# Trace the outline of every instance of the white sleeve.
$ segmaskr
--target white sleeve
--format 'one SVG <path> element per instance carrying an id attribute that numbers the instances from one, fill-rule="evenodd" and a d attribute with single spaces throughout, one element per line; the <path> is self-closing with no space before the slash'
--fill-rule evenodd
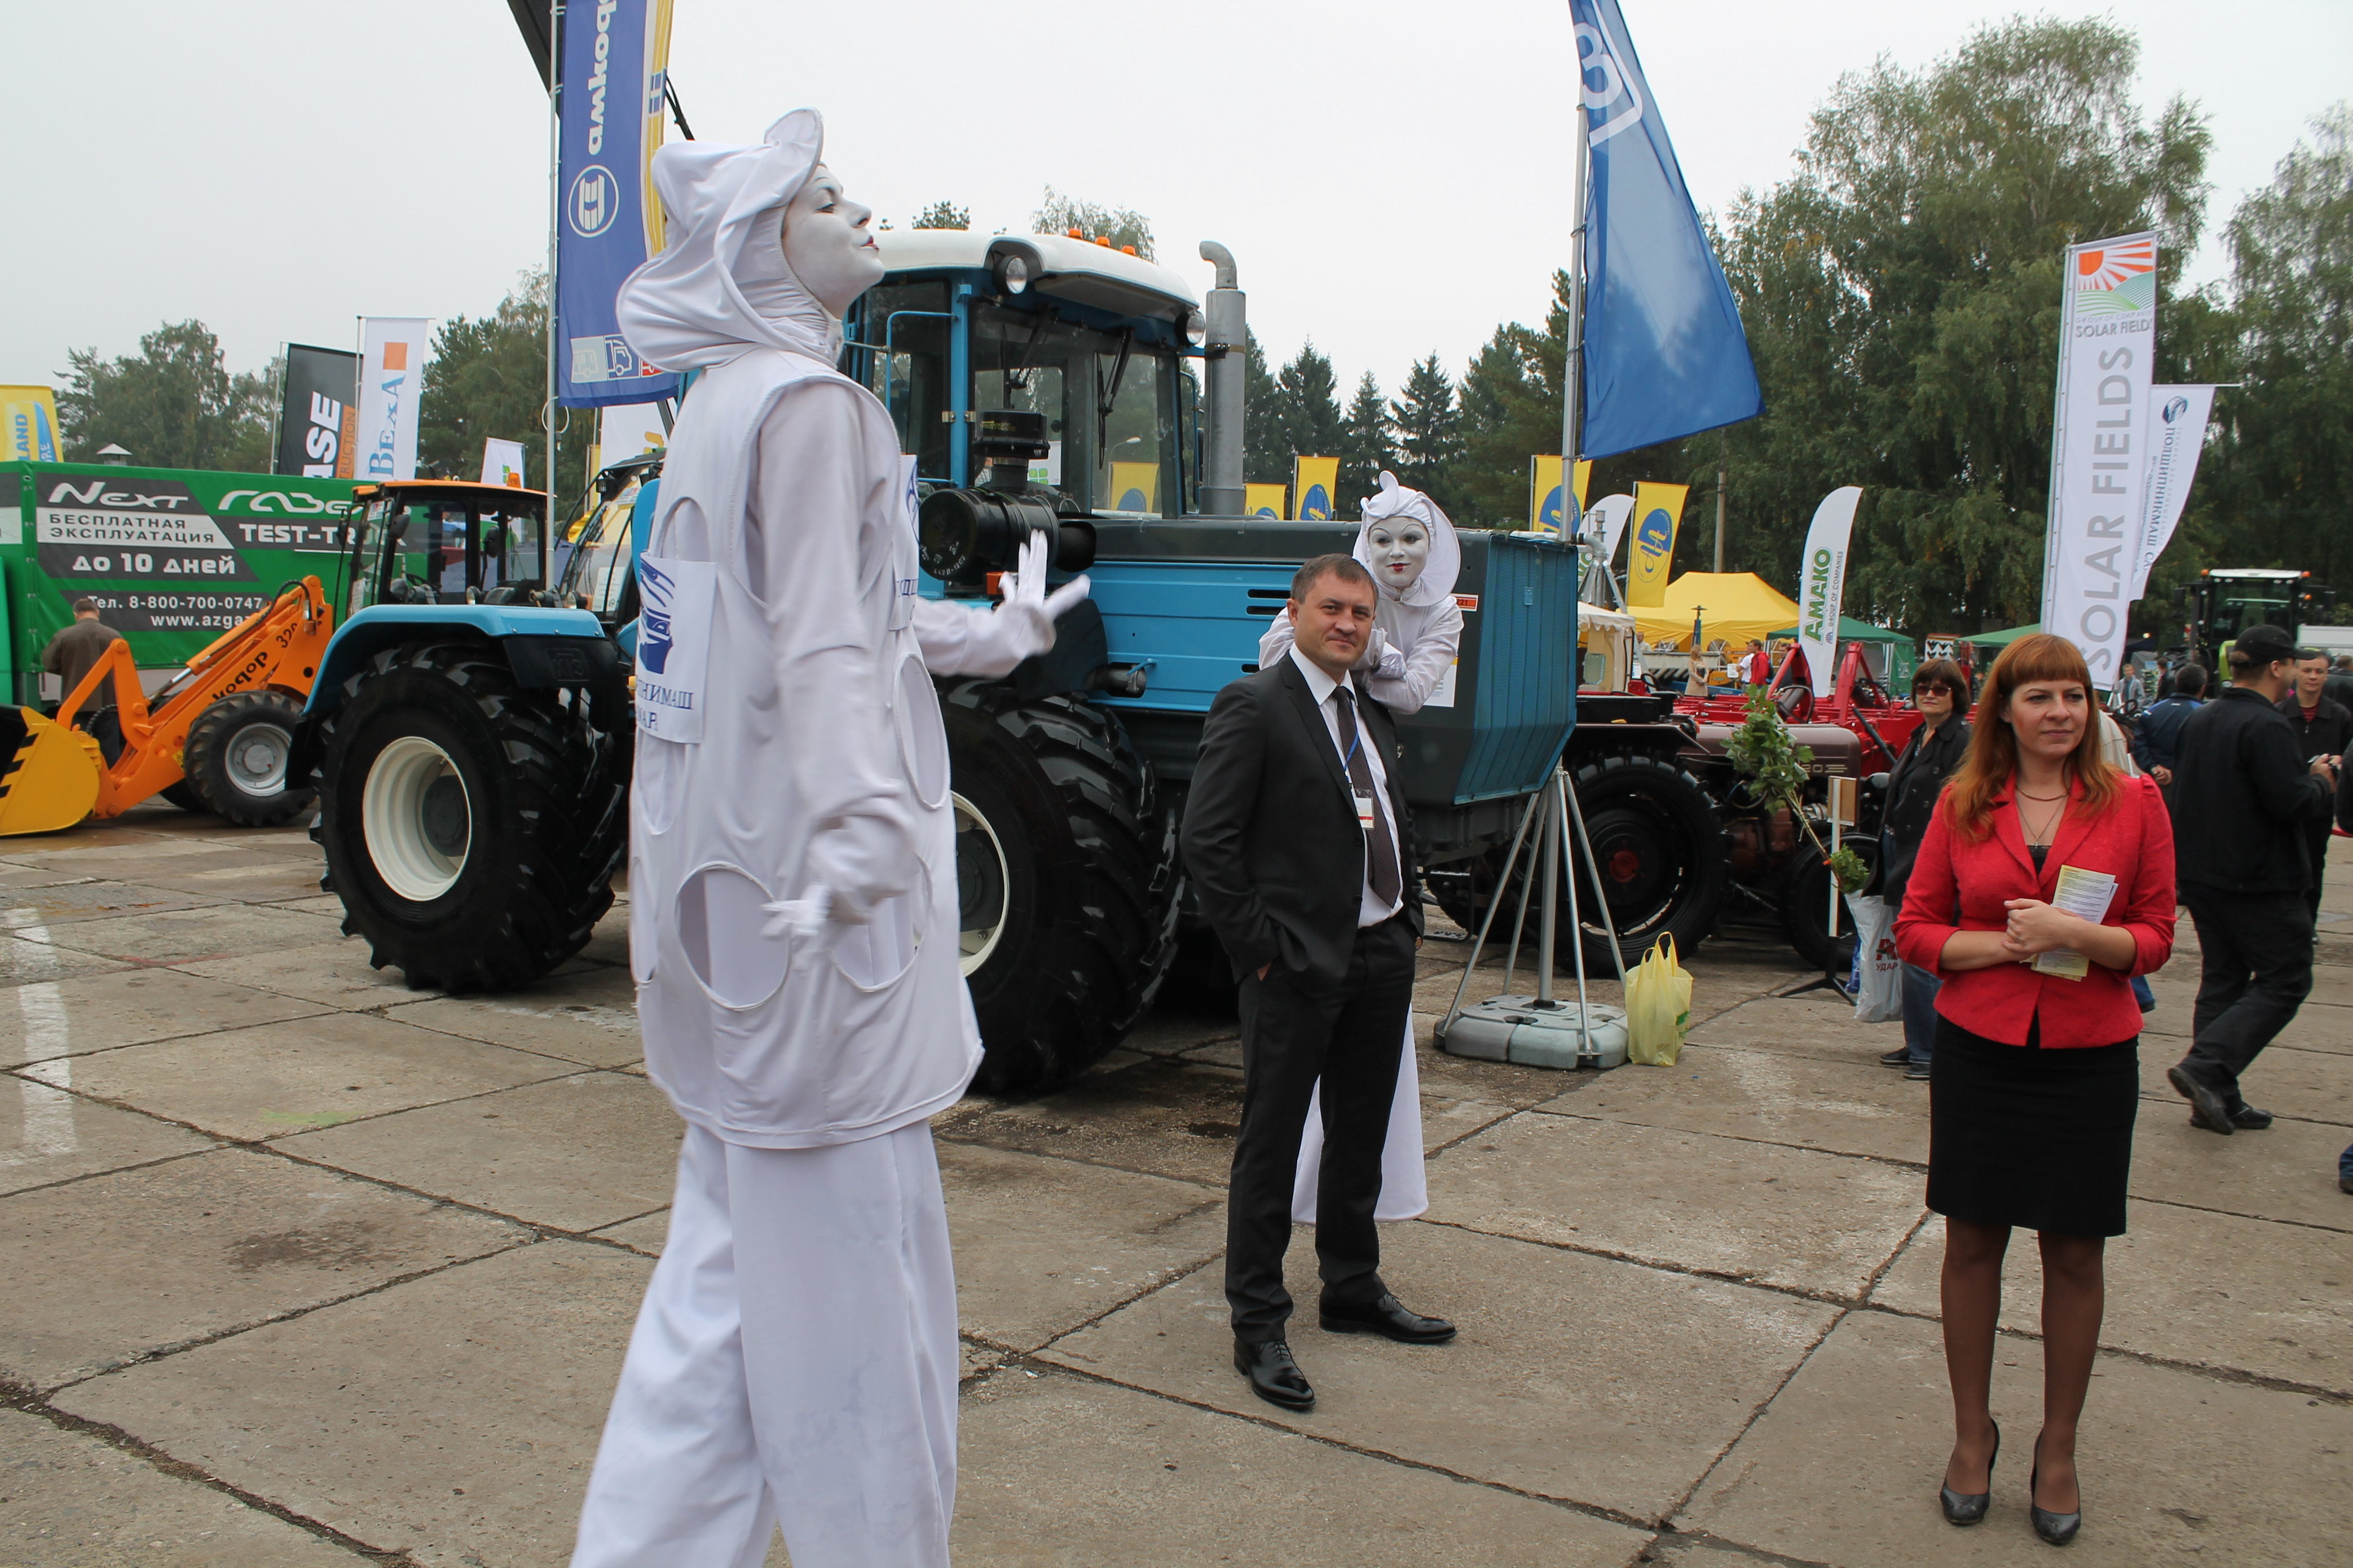
<path id="1" fill-rule="evenodd" d="M 1454 662 L 1459 649 L 1463 622 L 1461 608 L 1450 602 L 1443 605 L 1404 650 L 1405 673 L 1398 679 L 1377 675 L 1367 684 L 1372 695 L 1398 716 L 1418 712 Z"/>
<path id="2" fill-rule="evenodd" d="M 1050 649 L 1055 639 L 1052 619 L 1032 605 L 1007 602 L 987 610 L 958 601 L 918 599 L 913 626 L 927 668 L 938 674 L 964 674 L 992 678 L 1006 675 L 1026 658 Z"/>
<path id="3" fill-rule="evenodd" d="M 1287 606 L 1279 608 L 1259 643 L 1258 664 L 1261 669 L 1276 665 L 1287 655 L 1294 641 L 1295 630 Z"/>
<path id="4" fill-rule="evenodd" d="M 747 577 L 762 599 L 779 692 L 779 721 L 792 742 L 796 792 L 814 819 L 802 866 L 776 868 L 780 897 L 828 896 L 835 921 L 861 924 L 876 903 L 913 888 L 919 872 L 919 843 L 908 778 L 884 700 L 883 641 L 894 592 L 889 542 L 869 526 L 878 517 L 895 516 L 895 472 L 871 470 L 865 431 L 850 389 L 816 381 L 780 397 L 760 427 L 745 510 Z"/>

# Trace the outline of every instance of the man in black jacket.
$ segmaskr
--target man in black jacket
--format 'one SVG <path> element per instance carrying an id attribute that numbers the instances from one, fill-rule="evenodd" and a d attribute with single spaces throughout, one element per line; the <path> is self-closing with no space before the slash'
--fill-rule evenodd
<path id="1" fill-rule="evenodd" d="M 2330 665 L 2326 652 L 2318 648 L 2302 647 L 2297 650 L 2294 689 L 2277 704 L 2296 732 L 2298 752 L 2306 758 L 2327 758 L 2342 774 L 2343 752 L 2353 740 L 2353 710 L 2326 694 Z M 2306 825 L 2312 876 L 2306 900 L 2316 921 L 2332 825 L 2326 815 Z"/>
<path id="2" fill-rule="evenodd" d="M 1286 1344 L 1292 1300 L 1282 1282 L 1296 1165 L 1309 1099 L 1321 1076 L 1324 1137 L 1315 1237 L 1321 1276 L 1320 1321 L 1325 1331 L 1374 1332 L 1409 1344 L 1451 1340 L 1452 1324 L 1408 1311 L 1381 1282 L 1376 1217 L 1382 1153 L 1409 1015 L 1422 914 L 1393 725 L 1384 706 L 1365 695 L 1351 673 L 1373 631 L 1377 591 L 1367 571 L 1349 556 L 1333 554 L 1309 561 L 1293 579 L 1289 605 L 1297 638 L 1285 658 L 1222 689 L 1206 723 L 1182 828 L 1182 850 L 1199 907 L 1225 946 L 1240 981 L 1245 1093 L 1229 1185 L 1226 1289 L 1236 1342 L 1235 1363 L 1261 1399 L 1291 1410 L 1311 1409 L 1314 1395 Z"/>
<path id="3" fill-rule="evenodd" d="M 2201 704 L 2209 678 L 2203 667 L 2189 661 L 2175 671 L 2172 693 L 2160 698 L 2140 717 L 2132 742 L 2132 755 L 2140 768 L 2158 784 L 2171 807 L 2171 786 L 2181 727 Z"/>
<path id="4" fill-rule="evenodd" d="M 2239 1077 L 2294 1016 L 2311 987 L 2315 924 L 2304 894 L 2312 872 L 2306 844 L 2309 822 L 2327 819 L 2337 780 L 2334 766 L 2298 751 L 2295 729 L 2276 706 L 2288 689 L 2295 647 L 2279 627 L 2259 625 L 2241 633 L 2230 654 L 2232 684 L 2183 724 L 2174 777 L 2178 889 L 2194 921 L 2203 958 L 2192 1047 L 2167 1076 L 2193 1108 L 2192 1124 L 2221 1134 L 2269 1126 L 2271 1115 L 2245 1105 Z"/>

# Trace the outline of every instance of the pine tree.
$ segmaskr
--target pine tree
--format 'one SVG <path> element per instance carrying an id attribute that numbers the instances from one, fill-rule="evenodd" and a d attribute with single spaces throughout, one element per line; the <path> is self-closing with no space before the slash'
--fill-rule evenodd
<path id="1" fill-rule="evenodd" d="M 1335 396 L 1336 380 L 1330 360 L 1314 348 L 1312 339 L 1303 343 L 1297 356 L 1278 374 L 1276 380 L 1281 426 L 1289 456 L 1336 456 L 1342 442 L 1342 415 Z"/>
<path id="2" fill-rule="evenodd" d="M 1346 498 L 1362 498 L 1374 494 L 1379 471 L 1395 467 L 1396 458 L 1386 405 L 1372 373 L 1366 372 L 1345 413 L 1337 454 L 1340 458 L 1338 503 L 1345 506 Z"/>
<path id="3" fill-rule="evenodd" d="M 1279 387 L 1261 347 L 1252 331 L 1247 340 L 1245 379 L 1245 479 L 1254 483 L 1287 483 L 1290 478 L 1290 455 Z"/>
<path id="4" fill-rule="evenodd" d="M 1456 476 L 1461 455 L 1460 423 L 1453 387 L 1435 353 L 1412 367 L 1399 398 L 1389 405 L 1389 417 L 1398 437 L 1397 474 L 1401 484 L 1428 492 L 1451 517 L 1464 508 L 1456 491 Z"/>

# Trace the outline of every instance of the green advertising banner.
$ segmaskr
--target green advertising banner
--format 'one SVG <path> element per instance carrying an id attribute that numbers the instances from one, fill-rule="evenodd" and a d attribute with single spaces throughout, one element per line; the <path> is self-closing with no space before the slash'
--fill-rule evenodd
<path id="1" fill-rule="evenodd" d="M 176 667 L 270 602 L 280 587 L 311 574 L 321 578 L 332 605 L 342 605 L 354 480 L 91 465 L 17 462 L 0 465 L 0 571 L 5 578 L 7 650 L 18 702 L 37 700 L 41 650 L 72 617 L 71 605 L 85 595 L 99 604 L 101 620 L 126 637 L 142 668 Z"/>

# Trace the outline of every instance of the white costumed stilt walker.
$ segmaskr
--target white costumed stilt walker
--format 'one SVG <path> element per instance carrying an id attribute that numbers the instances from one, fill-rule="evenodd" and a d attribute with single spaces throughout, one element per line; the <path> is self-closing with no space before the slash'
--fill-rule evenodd
<path id="1" fill-rule="evenodd" d="M 1052 645 L 1051 614 L 1086 593 L 1083 578 L 1048 598 L 1040 552 L 1026 554 L 1004 607 L 990 615 L 920 598 L 911 487 L 892 418 L 872 395 L 836 372 L 839 312 L 882 272 L 859 209 L 820 165 L 822 122 L 807 110 L 779 120 L 758 146 L 665 146 L 653 162 L 672 242 L 622 287 L 618 318 L 634 350 L 665 369 L 702 371 L 676 423 L 660 481 L 659 515 L 642 563 L 630 861 L 630 952 L 649 1072 L 687 1122 L 668 1240 L 640 1310 L 583 1510 L 573 1568 L 757 1568 L 779 1523 L 797 1568 L 930 1568 L 945 1563 L 955 1484 L 958 1355 L 954 1275 L 927 1117 L 958 1100 L 981 1057 L 977 1030 L 961 973 L 947 746 L 930 672 L 998 674 Z"/>
<path id="2" fill-rule="evenodd" d="M 1461 566 L 1461 546 L 1450 521 L 1426 493 L 1400 486 L 1386 470 L 1378 478 L 1378 494 L 1362 501 L 1362 524 L 1353 554 L 1372 574 L 1378 590 L 1375 634 L 1359 666 L 1370 693 L 1397 715 L 1411 714 L 1429 705 L 1451 706 L 1463 621 L 1452 592 Z M 1415 1039 L 1409 1016 L 1383 1154 L 1383 1182 L 1375 1218 L 1387 1222 L 1414 1218 L 1427 1210 L 1428 1203 Z M 1303 1224 L 1315 1221 L 1323 1139 L 1320 1086 L 1309 1108 L 1295 1178 L 1293 1218 Z M 1293 642 L 1293 628 L 1286 614 L 1276 617 L 1261 638 L 1259 659 L 1261 668 L 1285 656 Z"/>

